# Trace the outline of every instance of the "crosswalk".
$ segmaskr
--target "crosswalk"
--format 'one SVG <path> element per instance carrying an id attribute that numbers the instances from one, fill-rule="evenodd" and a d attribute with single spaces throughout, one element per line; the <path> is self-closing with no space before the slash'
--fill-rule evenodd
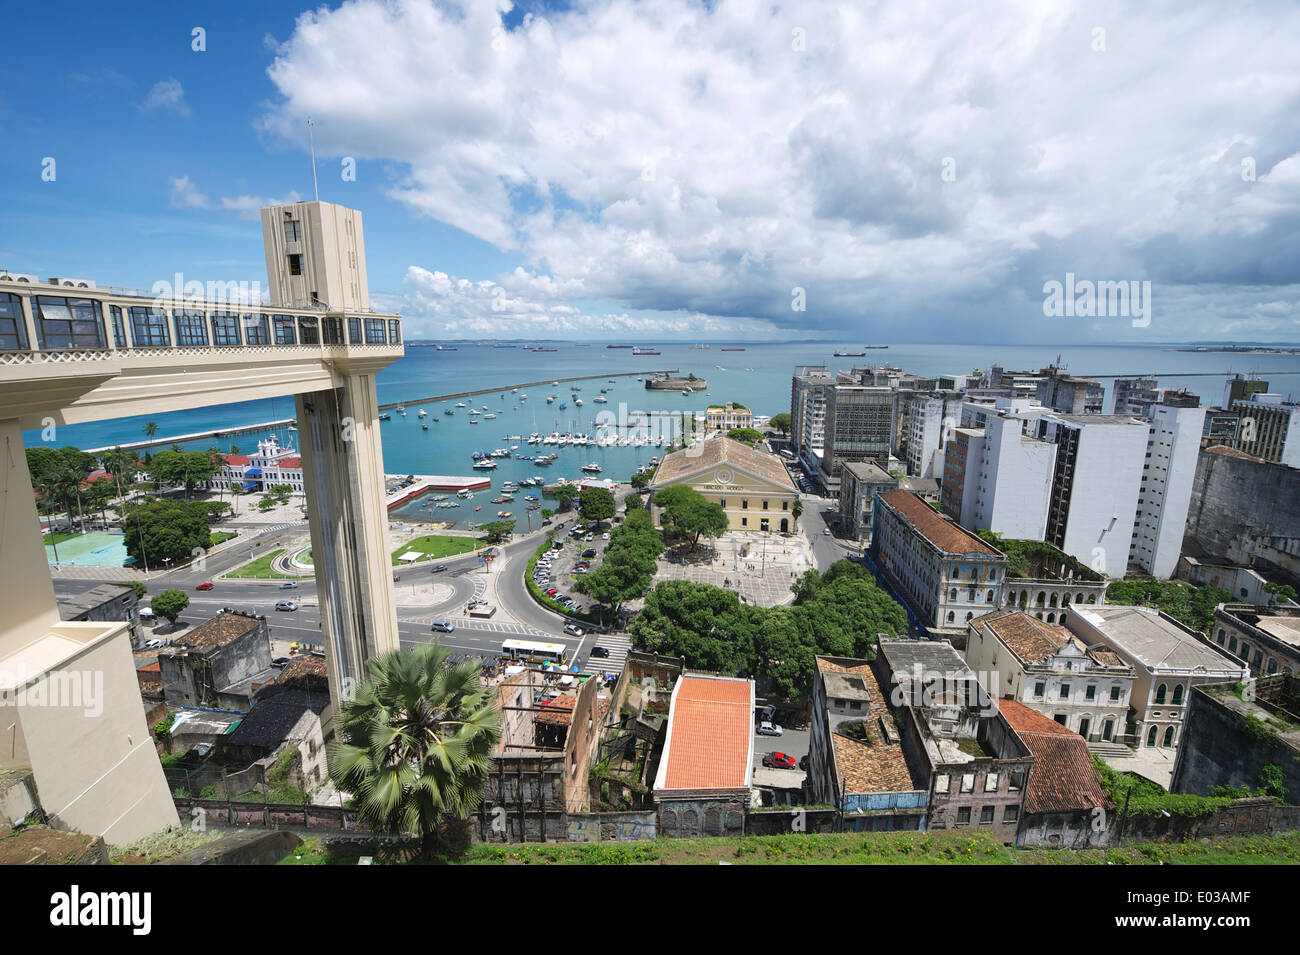
<path id="1" fill-rule="evenodd" d="M 588 670 L 604 670 L 608 672 L 617 672 L 623 668 L 627 655 L 631 648 L 631 641 L 628 635 L 621 633 L 605 633 L 598 636 L 594 645 L 607 649 L 609 653 L 608 657 L 589 655 L 586 666 Z"/>
<path id="2" fill-rule="evenodd" d="M 399 622 L 428 627 L 436 619 L 450 620 L 457 630 L 465 630 L 506 634 L 516 636 L 545 637 L 555 639 L 553 635 L 527 625 L 511 621 L 499 621 L 443 614 L 422 613 L 424 614 L 399 614 Z"/>

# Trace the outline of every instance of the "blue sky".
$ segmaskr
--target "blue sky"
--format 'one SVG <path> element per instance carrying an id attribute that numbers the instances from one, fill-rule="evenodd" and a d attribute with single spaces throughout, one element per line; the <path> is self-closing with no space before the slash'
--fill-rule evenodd
<path id="1" fill-rule="evenodd" d="M 847 341 L 1300 341 L 1300 62 L 1293 53 L 1300 11 L 1285 3 L 1244 4 L 1228 18 L 1212 3 L 1030 5 L 899 2 L 864 8 L 834 3 L 688 2 L 529 4 L 359 0 L 309 9 L 293 3 L 135 3 L 126 14 L 102 4 L 15 5 L 6 10 L 9 43 L 0 67 L 0 195 L 6 211 L 0 267 L 144 288 L 179 271 L 188 279 L 264 281 L 258 204 L 313 194 L 304 117 L 315 118 L 321 197 L 364 210 L 371 296 L 406 315 L 417 336 L 660 339 L 829 337 Z M 1152 281 L 1153 322 L 1045 317 L 1043 285 L 1071 274 L 1095 281 Z M 356 182 L 339 177 L 343 156 L 356 160 Z M 194 27 L 205 29 L 206 51 L 192 50 Z M 41 179 L 46 156 L 56 161 L 54 182 Z"/>

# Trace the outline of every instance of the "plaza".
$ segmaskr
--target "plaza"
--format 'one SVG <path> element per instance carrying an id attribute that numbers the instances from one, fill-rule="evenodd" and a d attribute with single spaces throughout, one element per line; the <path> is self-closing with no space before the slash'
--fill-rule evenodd
<path id="1" fill-rule="evenodd" d="M 758 606 L 769 607 L 793 600 L 791 587 L 806 571 L 815 567 L 810 546 L 802 534 L 778 535 L 755 532 L 729 531 L 712 543 L 702 542 L 694 554 L 685 551 L 679 558 L 672 549 L 661 556 L 655 581 L 686 580 L 696 583 L 711 584 L 737 593 L 743 602 Z"/>

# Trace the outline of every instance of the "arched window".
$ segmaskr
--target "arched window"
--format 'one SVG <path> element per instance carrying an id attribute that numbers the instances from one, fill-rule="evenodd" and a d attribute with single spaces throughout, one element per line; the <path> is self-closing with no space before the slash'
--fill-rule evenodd
<path id="1" fill-rule="evenodd" d="M 953 600 L 957 599 L 958 592 L 956 588 L 950 589 L 949 599 Z"/>
<path id="2" fill-rule="evenodd" d="M 967 612 L 965 616 L 965 621 L 968 622 L 973 618 L 973 612 Z"/>
<path id="3" fill-rule="evenodd" d="M 1184 694 L 1184 686 L 1180 684 L 1175 686 L 1173 693 L 1172 700 L 1172 705 L 1182 705 Z"/>
<path id="4" fill-rule="evenodd" d="M 954 622 L 955 618 L 955 615 L 953 611 L 949 611 L 947 617 L 947 621 L 950 623 Z"/>
<path id="5" fill-rule="evenodd" d="M 1157 737 L 1158 727 L 1152 726 L 1149 731 L 1146 744 L 1149 747 L 1155 746 Z"/>
<path id="6" fill-rule="evenodd" d="M 1049 603 L 1048 605 L 1053 608 L 1057 607 L 1058 602 L 1058 598 L 1057 593 L 1053 592 L 1050 597 Z"/>
<path id="7" fill-rule="evenodd" d="M 1223 628 L 1219 628 L 1217 635 L 1217 641 L 1218 645 L 1223 646 L 1225 642 L 1225 631 Z"/>
<path id="8" fill-rule="evenodd" d="M 994 601 L 994 591 L 991 589 L 987 591 L 986 602 L 991 603 Z"/>
<path id="9" fill-rule="evenodd" d="M 1055 623 L 1055 613 L 1049 612 L 1046 619 L 1048 623 Z"/>
<path id="10" fill-rule="evenodd" d="M 1154 702 L 1159 705 L 1166 703 L 1167 689 L 1166 684 L 1162 683 L 1158 685 Z"/>
<path id="11" fill-rule="evenodd" d="M 1237 640 L 1235 635 L 1229 638 L 1228 648 L 1230 652 L 1236 653 L 1237 647 Z"/>
<path id="12" fill-rule="evenodd" d="M 1174 726 L 1168 726 L 1165 731 L 1162 744 L 1163 747 L 1169 747 L 1173 746 L 1174 740 Z"/>

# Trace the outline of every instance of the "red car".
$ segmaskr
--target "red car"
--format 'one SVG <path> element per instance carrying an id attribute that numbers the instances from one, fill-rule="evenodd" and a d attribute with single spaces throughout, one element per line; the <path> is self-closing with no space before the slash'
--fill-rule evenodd
<path id="1" fill-rule="evenodd" d="M 213 584 L 210 582 L 205 582 L 196 586 L 195 590 L 202 591 L 211 591 L 213 588 Z"/>
<path id="2" fill-rule="evenodd" d="M 764 755 L 761 763 L 766 767 L 792 769 L 796 767 L 797 763 L 794 757 L 780 752 L 775 752 Z"/>

